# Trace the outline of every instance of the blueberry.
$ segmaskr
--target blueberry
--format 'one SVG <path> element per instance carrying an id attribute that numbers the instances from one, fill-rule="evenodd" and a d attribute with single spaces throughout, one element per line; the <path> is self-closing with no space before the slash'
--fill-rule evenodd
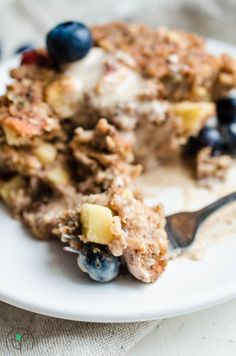
<path id="1" fill-rule="evenodd" d="M 184 149 L 184 151 L 187 155 L 191 156 L 193 155 L 195 156 L 199 150 L 200 148 L 198 142 L 197 137 L 193 136 L 195 137 L 191 136 L 193 137 L 190 137 Z"/>
<path id="2" fill-rule="evenodd" d="M 35 48 L 34 47 L 32 44 L 25 44 L 21 46 L 16 49 L 14 53 L 17 54 L 18 54 L 29 51 Z"/>
<path id="3" fill-rule="evenodd" d="M 233 122 L 236 122 L 236 97 L 223 97 L 216 102 L 216 107 L 218 120 L 220 125 L 229 124 Z"/>
<path id="4" fill-rule="evenodd" d="M 95 244 L 85 244 L 82 249 L 79 255 L 77 260 L 78 264 L 82 271 L 88 273 L 91 279 L 101 282 L 107 282 L 112 280 L 117 277 L 119 273 L 120 263 L 120 259 L 114 256 L 108 252 L 105 248 Z"/>
<path id="5" fill-rule="evenodd" d="M 92 36 L 90 31 L 83 23 L 70 21 L 62 23 L 53 28 L 47 35 L 46 42 L 49 55 L 58 63 L 63 63 L 72 62 L 85 57 L 91 48 L 93 43 Z"/>
<path id="6" fill-rule="evenodd" d="M 211 147 L 212 149 L 212 153 L 215 155 L 219 154 L 223 152 L 225 148 L 225 143 L 223 138 L 221 134 L 217 129 L 218 128 L 211 127 L 205 126 L 207 127 L 202 128 L 197 137 L 191 137 L 187 145 L 187 152 L 190 153 L 196 154 L 199 150 L 205 147 Z"/>
<path id="7" fill-rule="evenodd" d="M 229 153 L 236 154 L 236 122 L 233 122 L 227 125 L 222 125 L 221 128 L 222 135 L 224 138 L 226 145 L 228 149 Z"/>

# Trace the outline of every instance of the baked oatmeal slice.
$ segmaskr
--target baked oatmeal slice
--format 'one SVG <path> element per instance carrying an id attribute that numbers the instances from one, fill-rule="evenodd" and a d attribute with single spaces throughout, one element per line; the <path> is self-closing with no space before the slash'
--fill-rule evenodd
<path id="1" fill-rule="evenodd" d="M 133 144 L 136 157 L 144 163 L 149 156 L 166 158 L 179 154 L 190 136 L 196 135 L 214 112 L 213 100 L 235 86 L 235 62 L 227 56 L 216 57 L 208 54 L 201 39 L 195 36 L 180 32 L 161 29 L 156 31 L 136 25 L 112 24 L 93 29 L 96 44 L 84 59 L 65 65 L 54 64 L 47 53 L 37 50 L 25 55 L 19 68 L 12 71 L 13 82 L 8 86 L 6 94 L 0 99 L 0 194 L 13 213 L 29 227 L 35 236 L 41 239 L 60 236 L 63 241 L 70 241 L 71 246 L 88 246 L 92 243 L 103 247 L 113 257 L 121 256 L 124 263 L 135 277 L 145 282 L 152 282 L 160 275 L 166 264 L 167 237 L 164 228 L 165 221 L 161 205 L 151 208 L 144 205 L 141 195 L 132 189 L 132 181 L 140 172 L 140 167 L 132 165 L 133 154 L 131 148 Z"/>

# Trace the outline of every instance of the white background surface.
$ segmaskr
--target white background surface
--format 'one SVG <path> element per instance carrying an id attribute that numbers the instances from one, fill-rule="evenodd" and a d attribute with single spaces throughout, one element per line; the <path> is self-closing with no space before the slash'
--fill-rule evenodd
<path id="1" fill-rule="evenodd" d="M 96 3 L 104 3 L 104 1 L 72 1 L 73 6 L 62 6 L 66 1 L 50 1 L 42 0 L 39 4 L 44 4 L 45 11 L 40 12 L 40 6 L 37 12 L 32 6 L 27 8 L 27 4 L 36 4 L 40 1 L 26 0 L 18 1 L 18 6 L 12 1 L 0 0 L 0 5 L 4 3 L 10 3 L 10 5 L 4 5 L 4 8 L 0 8 L 0 34 L 5 40 L 5 56 L 10 54 L 17 45 L 30 41 L 41 44 L 42 33 L 56 20 L 70 16 L 81 18 L 90 22 L 107 20 L 110 16 L 109 11 L 117 18 L 132 18 L 135 12 L 136 18 L 143 18 L 153 24 L 159 23 L 174 24 L 174 26 L 191 29 L 212 37 L 224 39 L 236 43 L 235 28 L 236 21 L 235 0 L 219 1 L 215 0 L 205 1 L 198 0 L 188 1 L 172 1 L 168 0 L 162 1 L 145 1 L 145 11 L 140 11 L 142 1 L 106 1 L 106 11 L 98 12 Z M 160 325 L 129 353 L 129 356 L 157 355 L 164 356 L 236 356 L 236 300 L 217 307 L 190 315 L 162 321 Z M 73 10 L 77 2 L 77 12 Z M 36 15 L 29 18 L 30 13 Z M 157 10 L 153 10 L 155 4 Z M 161 5 L 157 9 L 157 4 Z M 180 2 L 184 5 L 179 6 Z"/>
<path id="2" fill-rule="evenodd" d="M 232 301 L 223 305 L 189 315 L 165 320 L 157 327 L 136 346 L 128 354 L 128 356 L 202 356 L 236 356 L 236 301 Z"/>

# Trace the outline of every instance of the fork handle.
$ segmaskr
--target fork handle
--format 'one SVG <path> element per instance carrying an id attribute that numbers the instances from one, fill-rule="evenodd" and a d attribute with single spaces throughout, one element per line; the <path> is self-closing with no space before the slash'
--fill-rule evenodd
<path id="1" fill-rule="evenodd" d="M 220 199 L 204 208 L 198 211 L 198 216 L 199 222 L 203 222 L 208 216 L 220 208 L 234 201 L 236 201 L 236 192 L 234 192 Z"/>

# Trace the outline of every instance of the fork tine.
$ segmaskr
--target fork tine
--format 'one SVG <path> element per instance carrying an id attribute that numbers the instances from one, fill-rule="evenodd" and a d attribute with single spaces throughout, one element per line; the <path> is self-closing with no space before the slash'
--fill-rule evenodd
<path id="1" fill-rule="evenodd" d="M 78 254 L 80 253 L 80 250 L 67 246 L 66 246 L 62 248 L 64 249 L 62 250 L 73 253 Z"/>

